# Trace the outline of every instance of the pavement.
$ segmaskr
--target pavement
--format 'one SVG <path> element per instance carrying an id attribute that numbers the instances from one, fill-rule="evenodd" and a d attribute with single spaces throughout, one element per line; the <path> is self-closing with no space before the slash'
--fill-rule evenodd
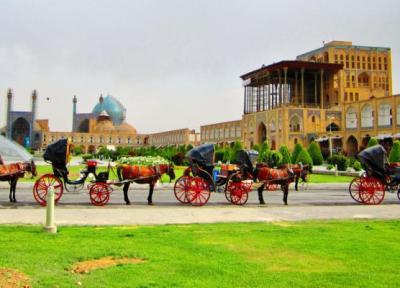
<path id="1" fill-rule="evenodd" d="M 400 219 L 399 201 L 396 194 L 387 193 L 384 201 L 381 205 L 373 206 L 362 205 L 355 202 L 349 196 L 347 183 L 311 184 L 301 187 L 300 192 L 290 188 L 288 207 L 282 204 L 282 191 L 264 192 L 265 205 L 259 205 L 256 191 L 250 193 L 248 203 L 244 206 L 235 206 L 228 203 L 225 198 L 224 193 L 212 193 L 209 202 L 205 207 L 193 207 L 178 203 L 174 196 L 172 184 L 163 184 L 156 187 L 154 192 L 153 201 L 155 205 L 149 207 L 146 200 L 148 189 L 145 185 L 133 185 L 129 191 L 129 196 L 133 205 L 126 206 L 123 201 L 122 188 L 116 187 L 110 198 L 110 202 L 104 207 L 95 207 L 90 204 L 87 190 L 77 193 L 65 192 L 55 210 L 56 225 L 144 225 L 229 222 L 270 222 L 337 219 Z M 46 210 L 35 202 L 32 195 L 32 183 L 26 183 L 20 182 L 16 195 L 18 203 L 8 203 L 8 187 L 5 182 L 0 184 L 0 224 L 44 224 Z"/>

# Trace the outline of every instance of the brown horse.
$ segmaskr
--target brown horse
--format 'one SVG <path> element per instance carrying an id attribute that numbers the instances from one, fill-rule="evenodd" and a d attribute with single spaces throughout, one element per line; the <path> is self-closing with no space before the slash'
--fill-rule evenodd
<path id="1" fill-rule="evenodd" d="M 36 166 L 33 160 L 30 162 L 15 163 L 4 165 L 4 164 L 0 157 L 0 181 L 8 181 L 10 185 L 9 202 L 17 202 L 15 195 L 18 179 L 24 177 L 25 172 L 31 172 L 32 177 L 37 176 Z"/>
<path id="2" fill-rule="evenodd" d="M 161 177 L 164 174 L 168 174 L 171 180 L 175 179 L 175 175 L 173 165 L 165 164 L 161 164 L 154 166 L 148 166 L 126 165 L 119 165 L 117 168 L 117 174 L 120 181 L 126 180 L 123 187 L 124 199 L 127 205 L 130 205 L 130 201 L 128 197 L 128 192 L 131 181 L 140 184 L 149 184 L 149 192 L 147 200 L 149 205 L 152 205 L 152 199 L 154 187 L 156 183 Z"/>
<path id="3" fill-rule="evenodd" d="M 257 164 L 257 167 L 255 171 L 255 176 L 259 182 L 265 182 L 258 188 L 258 192 L 259 200 L 260 204 L 265 204 L 263 196 L 263 192 L 267 184 L 275 184 L 280 185 L 283 192 L 283 201 L 286 206 L 287 202 L 289 190 L 289 184 L 295 180 L 295 176 L 293 172 L 292 172 L 287 168 L 277 168 L 279 169 L 267 167 L 266 165 L 261 164 Z"/>
<path id="4" fill-rule="evenodd" d="M 290 170 L 294 173 L 295 177 L 295 190 L 298 191 L 298 184 L 300 179 L 304 182 L 308 182 L 308 174 L 312 172 L 312 168 L 311 165 L 307 164 L 301 165 L 303 164 L 284 164 L 278 167 L 279 168 L 286 168 Z"/>

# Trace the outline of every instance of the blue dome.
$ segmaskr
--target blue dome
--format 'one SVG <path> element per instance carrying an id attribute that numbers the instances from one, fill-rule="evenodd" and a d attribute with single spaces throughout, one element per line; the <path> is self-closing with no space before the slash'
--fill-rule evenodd
<path id="1" fill-rule="evenodd" d="M 110 117 L 114 125 L 121 125 L 124 120 L 125 120 L 126 114 L 126 110 L 124 106 L 116 99 L 109 95 L 104 98 L 104 100 L 101 96 L 102 102 L 100 99 L 100 102 L 96 104 L 92 111 L 92 112 L 96 118 L 97 117 L 105 110 Z"/>

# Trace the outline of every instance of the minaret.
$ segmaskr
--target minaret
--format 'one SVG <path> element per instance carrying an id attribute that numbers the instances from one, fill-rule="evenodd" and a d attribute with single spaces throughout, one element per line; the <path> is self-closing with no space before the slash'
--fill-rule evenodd
<path id="1" fill-rule="evenodd" d="M 76 132 L 76 122 L 77 106 L 77 99 L 76 95 L 74 95 L 73 100 L 73 124 L 72 131 L 75 132 Z"/>
<path id="2" fill-rule="evenodd" d="M 11 120 L 12 102 L 12 92 L 11 88 L 9 88 L 7 94 L 7 115 L 6 126 L 7 126 L 6 130 L 7 138 L 11 139 L 12 137 Z"/>
<path id="3" fill-rule="evenodd" d="M 30 147 L 33 148 L 34 146 L 34 142 L 33 144 L 34 138 L 34 130 L 36 119 L 36 115 L 37 103 L 36 105 L 37 97 L 37 91 L 33 89 L 32 96 L 32 97 L 31 116 L 31 121 L 30 142 Z"/>

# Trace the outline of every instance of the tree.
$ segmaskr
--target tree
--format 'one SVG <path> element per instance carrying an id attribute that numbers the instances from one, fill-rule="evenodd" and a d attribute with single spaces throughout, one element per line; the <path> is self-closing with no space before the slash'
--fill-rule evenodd
<path id="1" fill-rule="evenodd" d="M 258 162 L 267 162 L 269 158 L 270 150 L 269 145 L 267 140 L 263 142 L 260 148 L 258 160 L 260 161 Z"/>
<path id="2" fill-rule="evenodd" d="M 372 137 L 371 137 L 368 142 L 367 147 L 371 147 L 376 145 L 379 144 L 377 139 Z"/>
<path id="3" fill-rule="evenodd" d="M 279 150 L 280 154 L 281 152 L 282 158 L 280 165 L 281 164 L 287 164 L 291 163 L 291 157 L 288 147 L 286 145 L 282 145 Z"/>
<path id="4" fill-rule="evenodd" d="M 276 167 L 280 165 L 282 161 L 283 156 L 282 155 L 279 151 L 273 150 L 271 151 L 269 151 L 268 155 L 267 153 L 267 158 L 265 162 L 267 163 L 269 167 Z"/>
<path id="5" fill-rule="evenodd" d="M 309 145 L 308 150 L 308 152 L 312 159 L 314 165 L 322 165 L 323 161 L 323 157 L 321 152 L 319 144 L 318 144 L 314 141 Z"/>
<path id="6" fill-rule="evenodd" d="M 302 150 L 303 148 L 301 144 L 299 143 L 298 142 L 295 146 L 291 156 L 291 161 L 294 165 L 295 164 L 298 156 Z"/>
<path id="7" fill-rule="evenodd" d="M 396 162 L 400 162 L 400 141 L 398 140 L 396 141 L 395 141 L 389 155 L 389 162 L 392 163 Z"/>
<path id="8" fill-rule="evenodd" d="M 313 162 L 311 157 L 308 152 L 305 148 L 302 148 L 301 152 L 299 153 L 297 158 L 295 162 L 296 163 L 308 164 L 312 166 L 313 164 Z"/>

